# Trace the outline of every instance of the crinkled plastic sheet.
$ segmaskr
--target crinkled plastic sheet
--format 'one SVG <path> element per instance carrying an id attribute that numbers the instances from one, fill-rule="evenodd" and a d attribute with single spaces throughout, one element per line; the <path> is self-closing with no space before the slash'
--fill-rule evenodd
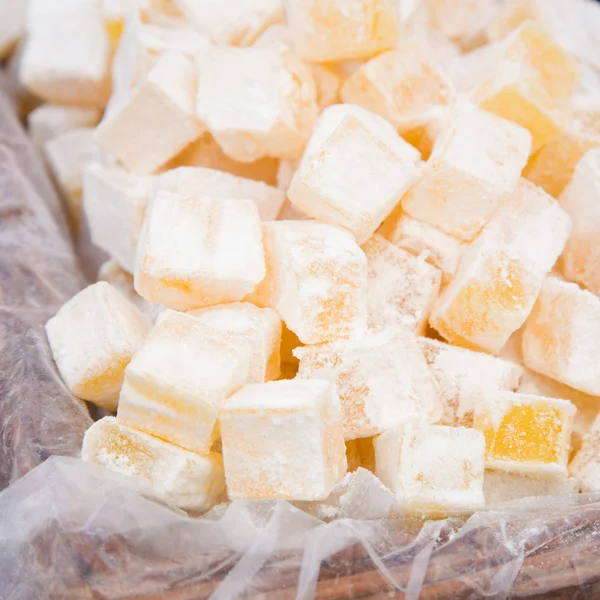
<path id="1" fill-rule="evenodd" d="M 151 499 L 142 487 L 131 488 L 131 481 L 75 459 L 53 457 L 0 494 L 0 537 L 5 548 L 0 553 L 0 597 L 7 600 L 76 599 L 160 599 L 179 600 L 253 598 L 264 600 L 378 598 L 435 599 L 522 598 L 598 598 L 600 573 L 600 496 L 535 499 L 507 505 L 504 509 L 478 513 L 466 520 L 457 519 L 421 524 L 398 519 L 368 521 L 349 518 L 324 523 L 285 502 L 239 501 L 219 506 L 202 518 L 194 519 Z"/>
<path id="2" fill-rule="evenodd" d="M 85 404 L 72 397 L 57 374 L 46 342 L 43 325 L 56 310 L 83 286 L 58 198 L 42 166 L 26 137 L 9 103 L 0 92 L 0 490 L 53 454 L 74 456 L 78 454 L 83 433 L 91 422 Z"/>
<path id="3" fill-rule="evenodd" d="M 91 422 L 84 404 L 70 396 L 55 371 L 42 328 L 48 317 L 83 285 L 55 193 L 5 101 L 0 99 L 0 489 L 12 482 L 0 495 L 0 600 L 170 599 L 183 600 L 249 598 L 265 600 L 387 598 L 442 600 L 525 598 L 573 599 L 600 598 L 600 496 L 532 499 L 462 518 L 424 522 L 395 517 L 394 499 L 368 471 L 360 470 L 350 476 L 325 503 L 293 506 L 285 502 L 236 502 L 219 506 L 202 518 L 193 518 L 165 504 L 141 483 L 70 457 L 78 455 L 83 433 Z M 325 523 L 316 516 L 335 516 L 337 520 Z"/>

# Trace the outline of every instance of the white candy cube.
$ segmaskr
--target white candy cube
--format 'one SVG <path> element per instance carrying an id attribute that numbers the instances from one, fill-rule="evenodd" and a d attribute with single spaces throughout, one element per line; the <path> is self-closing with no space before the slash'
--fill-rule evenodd
<path id="1" fill-rule="evenodd" d="M 158 495 L 182 509 L 194 511 L 206 511 L 213 507 L 225 492 L 225 484 L 222 455 L 215 453 L 202 455 L 185 450 L 175 445 L 126 426 L 113 417 L 105 417 L 89 427 L 84 437 L 81 456 L 84 461 L 96 464 L 117 472 L 146 480 Z"/>
<path id="2" fill-rule="evenodd" d="M 194 98 L 196 91 L 196 75 L 192 62 L 182 54 L 172 51 L 163 55 L 143 79 L 105 115 L 96 132 L 96 139 L 101 146 L 116 156 L 130 171 L 141 174 L 151 174 L 201 135 L 204 129 L 194 113 Z"/>
<path id="3" fill-rule="evenodd" d="M 75 129 L 90 128 L 95 127 L 100 119 L 100 110 L 93 108 L 84 108 L 51 104 L 43 104 L 30 113 L 27 120 L 29 134 L 34 144 L 41 151 L 47 142 L 59 135 Z"/>
<path id="4" fill-rule="evenodd" d="M 158 437 L 194 452 L 208 453 L 217 435 L 215 426 L 218 413 L 226 398 L 242 386 L 248 379 L 249 357 L 247 349 L 243 344 L 237 344 L 228 336 L 200 322 L 192 316 L 167 310 L 158 319 L 148 338 L 137 353 L 127 369 L 119 403 L 118 420 L 124 424 Z"/>
<path id="5" fill-rule="evenodd" d="M 250 46 L 267 27 L 283 20 L 283 8 L 281 0 L 229 0 L 225 2 L 218 0 L 175 0 L 175 4 L 179 7 L 189 24 L 202 34 L 208 36 L 214 43 L 222 45 L 245 46 Z"/>
<path id="6" fill-rule="evenodd" d="M 600 298 L 572 283 L 561 280 L 555 277 L 548 277 L 545 282 L 533 310 L 527 319 L 523 334 L 522 343 L 524 363 L 528 368 L 588 394 L 596 396 L 600 396 Z"/>
<path id="7" fill-rule="evenodd" d="M 429 323 L 450 343 L 498 354 L 513 332 L 521 327 L 532 309 L 546 277 L 564 248 L 570 229 L 570 219 L 554 199 L 532 184 L 521 180 L 516 191 L 465 252 L 457 272 L 434 306 Z"/>
<path id="8" fill-rule="evenodd" d="M 144 220 L 150 183 L 150 178 L 143 176 L 137 176 L 115 167 L 104 167 L 99 164 L 92 164 L 85 170 L 83 178 L 83 204 L 90 230 L 92 242 L 105 251 L 130 273 L 134 272 L 136 248 Z"/>
<path id="9" fill-rule="evenodd" d="M 148 208 L 145 224 L 138 245 L 135 273 L 135 289 L 145 299 L 177 309 L 186 310 L 240 300 L 252 292 L 265 276 L 265 258 L 261 236 L 261 224 L 257 206 L 250 200 L 215 199 L 203 196 L 186 196 L 161 192 L 153 200 Z"/>
<path id="10" fill-rule="evenodd" d="M 410 419 L 423 419 L 435 422 L 440 418 L 442 408 L 436 382 L 413 336 L 385 332 L 356 341 L 302 347 L 293 352 L 300 360 L 298 376 L 305 379 L 318 379 L 328 381 L 335 385 L 341 401 L 345 440 L 363 438 L 382 433 Z"/>
<path id="11" fill-rule="evenodd" d="M 442 515 L 481 509 L 485 502 L 483 490 L 485 440 L 481 432 L 466 428 L 432 425 L 425 422 L 410 422 L 390 430 L 375 439 L 376 473 L 381 480 L 394 494 L 402 509 L 408 512 Z"/>
<path id="12" fill-rule="evenodd" d="M 285 193 L 262 182 L 236 176 L 213 168 L 197 167 L 180 167 L 166 172 L 157 176 L 152 186 L 151 196 L 161 191 L 165 191 L 186 196 L 194 194 L 200 191 L 205 195 L 216 199 L 248 199 L 253 201 L 257 207 L 262 221 L 272 221 L 276 219 L 285 200 Z"/>
<path id="13" fill-rule="evenodd" d="M 313 221 L 277 221 L 263 224 L 263 240 L 265 248 L 267 275 L 250 300 L 260 306 L 267 306 L 276 309 L 289 329 L 295 333 L 303 344 L 314 344 L 360 336 L 366 331 L 367 286 L 367 263 L 365 255 L 349 233 L 339 228 Z"/>
<path id="14" fill-rule="evenodd" d="M 333 386 L 325 381 L 292 380 L 247 386 L 227 400 L 220 414 L 220 424 L 228 495 L 230 499 L 273 498 L 292 500 L 318 500 L 326 498 L 332 489 L 345 475 L 347 466 L 339 402 Z"/>
<path id="15" fill-rule="evenodd" d="M 110 81 L 109 70 L 111 49 L 109 39 L 98 3 L 78 0 L 30 0 L 27 23 L 28 35 L 20 69 L 20 81 L 32 92 L 48 101 L 62 104 L 103 108 L 107 103 L 110 93 Z"/>
<path id="16" fill-rule="evenodd" d="M 244 48 L 224 47 L 200 53 L 197 58 L 199 82 L 196 106 L 198 118 L 202 120 L 226 154 L 237 161 L 250 162 L 268 156 L 285 159 L 293 159 L 301 156 L 318 116 L 316 88 L 310 69 L 284 46 L 276 48 Z"/>
<path id="17" fill-rule="evenodd" d="M 510 194 L 514 192 L 523 169 L 527 162 L 531 147 L 531 136 L 527 130 L 483 110 L 466 101 L 460 101 L 446 129 L 436 141 L 432 154 L 416 183 L 402 199 L 402 208 L 413 217 L 427 222 L 458 238 L 468 241 L 474 238 Z"/>
<path id="18" fill-rule="evenodd" d="M 288 197 L 294 206 L 310 217 L 343 227 L 352 232 L 359 243 L 365 242 L 397 204 L 417 175 L 418 151 L 397 135 L 389 124 L 373 126 L 370 116 L 358 117 L 350 112 L 341 117 L 343 109 L 333 107 L 323 112 L 299 168 L 294 175 L 288 191 Z"/>
<path id="19" fill-rule="evenodd" d="M 402 328 L 418 334 L 423 334 L 433 304 L 439 293 L 441 282 L 441 272 L 426 262 L 424 257 L 416 257 L 390 243 L 377 233 L 363 246 L 368 262 L 368 327 L 373 331 L 383 331 L 389 328 Z"/>
<path id="20" fill-rule="evenodd" d="M 113 287 L 104 282 L 99 282 L 86 288 L 68 301 L 46 325 L 46 332 L 51 350 L 59 372 L 70 391 L 76 396 L 110 410 L 115 410 L 126 367 L 148 333 L 149 324 L 145 317 Z"/>
<path id="21" fill-rule="evenodd" d="M 280 352 L 282 328 L 281 319 L 275 310 L 267 308 L 259 308 L 249 302 L 225 304 L 194 311 L 189 313 L 205 324 L 218 330 L 247 345 L 250 357 L 249 383 L 261 383 L 279 378 L 280 372 Z"/>
<path id="22" fill-rule="evenodd" d="M 475 409 L 484 397 L 499 390 L 516 391 L 523 374 L 523 368 L 515 363 L 490 356 L 486 354 L 472 351 L 442 343 L 436 340 L 420 337 L 418 342 L 426 360 L 437 382 L 444 409 L 442 424 L 452 426 L 461 426 L 472 427 Z"/>

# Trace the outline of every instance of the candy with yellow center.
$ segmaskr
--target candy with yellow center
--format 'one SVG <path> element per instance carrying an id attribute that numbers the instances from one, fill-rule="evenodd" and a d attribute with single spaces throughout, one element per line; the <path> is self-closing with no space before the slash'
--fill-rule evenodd
<path id="1" fill-rule="evenodd" d="M 387 431 L 375 439 L 376 474 L 394 494 L 402 509 L 409 512 L 442 516 L 459 512 L 476 510 L 484 505 L 483 485 L 485 444 L 483 433 L 472 429 L 434 425 L 421 421 L 412 421 Z"/>
<path id="2" fill-rule="evenodd" d="M 568 104 L 578 78 L 577 62 L 562 50 L 545 31 L 533 22 L 526 22 L 500 43 L 493 53 L 493 59 L 488 63 L 485 76 L 476 84 L 471 94 L 473 101 L 483 108 L 519 125 L 529 130 L 532 135 L 532 154 L 546 143 L 558 135 L 568 121 L 569 115 Z"/>
<path id="3" fill-rule="evenodd" d="M 115 410 L 126 367 L 148 333 L 149 323 L 139 310 L 107 282 L 99 282 L 86 288 L 68 301 L 46 325 L 46 332 L 51 350 L 59 372 L 71 392 L 78 397 L 110 410 Z"/>
<path id="4" fill-rule="evenodd" d="M 571 217 L 573 224 L 571 234 L 561 261 L 562 272 L 570 280 L 578 283 L 596 294 L 600 294 L 600 249 L 598 245 L 598 237 L 600 233 L 600 147 L 590 151 L 581 159 L 576 168 L 572 179 L 559 198 L 560 204 Z"/>
<path id="5" fill-rule="evenodd" d="M 442 414 L 442 407 L 436 383 L 414 338 L 411 334 L 385 332 L 380 334 L 365 337 L 357 341 L 304 347 L 293 352 L 300 360 L 298 376 L 304 379 L 321 379 L 335 384 L 341 402 L 345 440 L 362 438 L 381 433 L 403 422 L 408 418 L 420 418 L 436 422 Z"/>
<path id="6" fill-rule="evenodd" d="M 498 392 L 487 396 L 476 407 L 473 426 L 484 433 L 486 444 L 486 468 L 545 477 L 566 478 L 571 429 L 576 408 L 568 401 L 509 392 Z"/>
<path id="7" fill-rule="evenodd" d="M 550 276 L 545 282 L 534 308 L 527 320 L 523 334 L 522 343 L 524 363 L 528 368 L 588 394 L 596 396 L 600 395 L 600 345 L 598 341 L 600 333 L 600 298 L 576 285 Z"/>
<path id="8" fill-rule="evenodd" d="M 313 62 L 339 61 L 369 58 L 381 52 L 395 47 L 398 38 L 400 25 L 397 4 L 394 0 L 359 0 L 349 3 L 345 0 L 286 0 L 287 21 L 291 31 L 295 51 L 302 57 Z"/>
<path id="9" fill-rule="evenodd" d="M 440 271 L 426 262 L 423 256 L 416 257 L 390 243 L 379 234 L 374 234 L 363 247 L 368 263 L 368 326 L 374 333 L 392 328 L 401 328 L 417 334 L 423 334 L 432 306 L 440 291 L 441 279 Z"/>
<path id="10" fill-rule="evenodd" d="M 281 381 L 246 386 L 227 401 L 220 412 L 220 422 L 228 495 L 231 500 L 256 498 L 298 500 L 324 500 L 345 474 L 347 466 L 339 402 L 334 386 L 325 381 L 296 379 L 291 381 Z"/>
<path id="11" fill-rule="evenodd" d="M 85 433 L 81 454 L 82 459 L 120 473 L 146 480 L 158 496 L 185 510 L 206 511 L 213 507 L 225 491 L 225 484 L 222 455 L 215 453 L 211 453 L 203 455 L 188 451 L 158 438 L 133 429 L 121 423 L 113 417 L 105 417 L 92 425 Z"/>
<path id="12" fill-rule="evenodd" d="M 146 300 L 182 310 L 189 310 L 222 303 L 238 301 L 253 291 L 265 276 L 265 260 L 261 236 L 261 224 L 257 206 L 250 200 L 239 200 L 172 194 L 163 191 L 156 196 L 149 207 L 138 246 L 135 273 L 135 289 Z"/>
<path id="13" fill-rule="evenodd" d="M 402 209 L 412 217 L 425 221 L 451 235 L 466 241 L 472 240 L 514 190 L 530 153 L 531 137 L 525 129 L 478 108 L 469 102 L 462 100 L 456 106 L 445 129 L 437 139 L 432 154 L 415 183 L 402 199 Z"/>
<path id="14" fill-rule="evenodd" d="M 118 418 L 121 423 L 165 440 L 194 452 L 208 453 L 218 433 L 215 428 L 218 413 L 226 398 L 248 381 L 250 358 L 247 346 L 238 343 L 229 336 L 201 322 L 192 316 L 167 310 L 160 316 L 146 341 L 137 353 L 127 369 L 119 404 Z"/>
<path id="15" fill-rule="evenodd" d="M 472 349 L 498 353 L 514 331 L 521 327 L 532 309 L 546 277 L 564 248 L 570 229 L 570 219 L 554 199 L 540 189 L 522 179 L 516 191 L 503 208 L 488 224 L 463 255 L 458 271 L 433 308 L 429 323 L 449 342 Z"/>
<path id="16" fill-rule="evenodd" d="M 249 299 L 260 306 L 276 308 L 286 325 L 305 344 L 315 344 L 361 336 L 366 331 L 367 303 L 367 261 L 365 255 L 350 233 L 334 226 L 312 221 L 277 221 L 263 224 L 263 237 L 266 259 L 267 275 Z"/>

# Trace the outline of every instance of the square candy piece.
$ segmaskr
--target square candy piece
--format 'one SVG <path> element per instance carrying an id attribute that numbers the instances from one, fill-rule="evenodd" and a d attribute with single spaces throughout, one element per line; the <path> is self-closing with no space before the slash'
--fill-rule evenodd
<path id="1" fill-rule="evenodd" d="M 461 426 L 472 427 L 474 413 L 477 406 L 488 394 L 503 390 L 516 391 L 524 371 L 518 364 L 490 356 L 486 354 L 455 347 L 432 339 L 418 338 L 419 345 L 437 382 L 444 409 L 442 424 L 450 426 Z"/>
<path id="2" fill-rule="evenodd" d="M 294 206 L 310 217 L 345 228 L 352 232 L 359 243 L 365 242 L 397 204 L 404 193 L 412 183 L 417 174 L 418 151 L 394 133 L 391 127 L 381 135 L 380 130 L 383 126 L 375 128 L 366 120 L 349 113 L 337 123 L 339 111 L 325 111 L 306 152 L 288 190 L 288 197 Z"/>
<path id="3" fill-rule="evenodd" d="M 483 507 L 485 502 L 483 492 L 484 461 L 485 441 L 481 432 L 461 427 L 448 427 L 420 422 L 410 422 L 390 430 L 375 439 L 376 474 L 394 494 L 403 510 L 414 513 L 442 516 L 464 511 L 473 511 Z"/>
<path id="4" fill-rule="evenodd" d="M 458 267 L 465 246 L 460 240 L 447 234 L 426 222 L 415 219 L 406 214 L 398 207 L 386 220 L 378 232 L 396 246 L 416 256 L 422 255 L 427 262 L 441 271 L 443 283 L 447 284 L 452 278 Z"/>
<path id="5" fill-rule="evenodd" d="M 204 123 L 226 154 L 237 161 L 250 162 L 267 156 L 285 159 L 294 159 L 302 154 L 318 116 L 316 88 L 311 70 L 284 45 L 276 48 L 245 48 L 221 47 L 197 54 L 197 65 L 199 83 L 196 105 L 197 115 Z"/>
<path id="6" fill-rule="evenodd" d="M 197 84 L 195 71 L 192 62 L 181 53 L 172 51 L 163 55 L 155 65 L 142 79 L 139 84 L 122 98 L 108 111 L 96 131 L 96 139 L 100 146 L 118 158 L 128 170 L 138 174 L 151 174 L 180 152 L 187 145 L 200 137 L 204 129 L 194 112 L 194 100 Z"/>
<path id="7" fill-rule="evenodd" d="M 91 128 L 96 126 L 100 119 L 100 111 L 95 108 L 82 108 L 70 106 L 64 106 L 53 104 L 43 104 L 31 112 L 27 118 L 28 132 L 34 144 L 38 150 L 43 151 L 45 144 L 53 138 L 74 129 Z"/>
<path id="8" fill-rule="evenodd" d="M 413 336 L 401 333 L 391 334 L 387 332 L 363 338 L 358 341 L 303 347 L 293 353 L 300 359 L 298 377 L 306 379 L 322 379 L 335 384 L 341 402 L 345 440 L 363 438 L 379 434 L 410 419 L 440 420 L 442 408 L 436 382 Z"/>
<path id="9" fill-rule="evenodd" d="M 521 327 L 532 309 L 546 277 L 564 248 L 570 229 L 570 219 L 556 201 L 539 188 L 522 179 L 516 191 L 497 215 L 489 222 L 480 235 L 463 254 L 459 269 L 434 306 L 429 323 L 449 342 L 469 348 L 497 354 L 508 340 L 512 333 Z"/>
<path id="10" fill-rule="evenodd" d="M 30 91 L 47 101 L 81 107 L 104 108 L 109 98 L 111 89 L 110 74 L 111 44 L 104 26 L 101 10 L 97 2 L 74 0 L 31 0 L 28 7 L 27 38 L 20 67 L 19 77 L 22 84 Z M 15 11 L 14 5 L 24 4 L 22 0 L 16 0 L 10 3 Z"/>
<path id="11" fill-rule="evenodd" d="M 276 188 L 259 181 L 255 181 L 244 177 L 224 172 L 215 168 L 206 168 L 199 166 L 193 167 L 179 167 L 156 176 L 151 187 L 150 197 L 161 191 L 165 191 L 186 196 L 196 195 L 200 189 L 203 195 L 217 199 L 229 199 L 252 200 L 257 206 L 261 220 L 266 221 L 276 220 L 285 200 L 285 193 Z"/>
<path id="12" fill-rule="evenodd" d="M 471 92 L 472 100 L 484 109 L 528 129 L 532 135 L 531 153 L 535 153 L 547 142 L 557 136 L 569 118 L 568 103 L 578 79 L 578 70 L 576 60 L 570 56 L 538 25 L 530 21 L 524 23 L 496 47 L 485 71 Z"/>
<path id="13" fill-rule="evenodd" d="M 383 331 L 389 328 L 402 328 L 421 335 L 424 331 L 431 308 L 440 291 L 441 279 L 440 271 L 426 262 L 423 256 L 416 257 L 390 243 L 377 233 L 363 246 L 368 262 L 368 328 L 375 332 Z"/>
<path id="14" fill-rule="evenodd" d="M 415 184 L 402 199 L 402 209 L 413 217 L 427 222 L 458 238 L 468 241 L 474 238 L 515 188 L 529 156 L 531 144 L 531 136 L 525 129 L 478 108 L 469 102 L 460 100 L 443 133 L 438 137 L 431 156 Z"/>
<path id="15" fill-rule="evenodd" d="M 282 0 L 228 0 L 224 2 L 217 0 L 173 0 L 189 24 L 202 34 L 210 38 L 213 43 L 221 45 L 250 46 L 266 28 L 284 19 Z"/>
<path id="16" fill-rule="evenodd" d="M 134 272 L 136 248 L 145 217 L 150 178 L 131 174 L 124 170 L 116 167 L 106 167 L 96 163 L 87 167 L 83 176 L 83 205 L 93 244 L 105 251 L 130 273 Z"/>
<path id="17" fill-rule="evenodd" d="M 396 50 L 379 55 L 363 65 L 345 81 L 341 91 L 342 100 L 346 103 L 359 105 L 387 119 L 401 133 L 412 130 L 421 123 L 426 112 L 436 106 L 448 105 L 454 98 L 452 87 L 429 45 L 420 39 L 412 39 L 401 43 Z"/>
<path id="18" fill-rule="evenodd" d="M 304 58 L 312 62 L 336 61 L 368 58 L 395 46 L 398 38 L 400 26 L 397 4 L 394 0 L 360 0 L 349 3 L 345 0 L 285 0 L 288 24 L 290 28 L 295 50 Z"/>
<path id="19" fill-rule="evenodd" d="M 262 383 L 279 378 L 280 372 L 280 352 L 282 328 L 281 319 L 275 310 L 268 308 L 259 308 L 249 302 L 225 304 L 194 311 L 189 313 L 205 324 L 218 330 L 230 336 L 235 343 L 239 343 L 246 346 L 251 357 L 250 362 L 249 383 Z"/>
<path id="20" fill-rule="evenodd" d="M 266 257 L 267 275 L 249 300 L 260 306 L 275 308 L 289 329 L 295 333 L 303 344 L 314 344 L 362 336 L 366 329 L 367 307 L 367 261 L 364 253 L 348 232 L 333 226 L 313 221 L 277 221 L 263 224 L 263 239 Z"/>
<path id="21" fill-rule="evenodd" d="M 572 230 L 561 261 L 562 273 L 570 280 L 578 283 L 595 294 L 600 296 L 600 248 L 598 241 L 600 234 L 600 147 L 589 151 L 581 160 L 577 166 L 571 182 L 564 190 L 559 199 L 561 207 L 570 215 L 573 225 Z"/>
<path id="22" fill-rule="evenodd" d="M 228 400 L 219 415 L 228 495 L 230 499 L 254 499 L 319 500 L 327 498 L 332 488 L 345 476 L 347 466 L 339 403 L 334 386 L 324 381 L 295 380 L 247 386 Z"/>
<path id="23" fill-rule="evenodd" d="M 522 340 L 524 364 L 530 369 L 590 395 L 600 396 L 600 298 L 575 284 L 561 280 L 555 277 L 548 277 L 545 282 L 534 308 L 526 322 Z"/>
<path id="24" fill-rule="evenodd" d="M 484 433 L 486 442 L 486 468 L 543 477 L 563 479 L 567 477 L 567 465 L 573 419 L 576 411 L 575 406 L 568 401 L 504 391 L 486 395 L 476 407 L 473 426 Z"/>
<path id="25" fill-rule="evenodd" d="M 231 200 L 194 196 L 186 196 L 161 192 L 154 198 L 149 207 L 138 247 L 135 274 L 135 289 L 145 299 L 176 309 L 187 310 L 240 300 L 253 291 L 265 276 L 265 260 L 261 236 L 261 223 L 256 205 L 250 200 Z"/>
<path id="26" fill-rule="evenodd" d="M 123 425 L 113 417 L 104 417 L 89 428 L 84 437 L 81 456 L 84 461 L 96 464 L 117 472 L 146 480 L 160 497 L 185 510 L 200 511 L 207 511 L 216 504 L 225 491 L 225 482 L 222 456 L 216 452 L 203 455 L 190 452 L 170 443 Z"/>
<path id="27" fill-rule="evenodd" d="M 246 348 L 233 342 L 230 337 L 200 322 L 192 316 L 168 310 L 161 315 L 145 343 L 136 354 L 127 371 L 120 399 L 118 418 L 121 423 L 165 440 L 194 452 L 209 453 L 216 436 L 215 427 L 218 413 L 226 398 L 247 382 L 249 370 L 249 356 Z"/>
<path id="28" fill-rule="evenodd" d="M 70 391 L 76 396 L 111 411 L 116 409 L 126 367 L 148 333 L 149 323 L 143 315 L 115 289 L 107 283 L 99 282 L 84 289 L 66 303 L 46 325 L 46 332 L 51 350 L 59 372 Z"/>

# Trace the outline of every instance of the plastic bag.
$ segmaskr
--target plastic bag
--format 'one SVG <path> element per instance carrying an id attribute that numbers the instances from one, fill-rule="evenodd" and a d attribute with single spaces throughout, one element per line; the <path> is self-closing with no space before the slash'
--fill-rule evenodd
<path id="1" fill-rule="evenodd" d="M 202 599 L 259 598 L 263 600 L 376 598 L 439 599 L 520 598 L 598 598 L 600 574 L 600 496 L 531 499 L 508 505 L 504 509 L 477 513 L 470 518 L 423 523 L 398 519 L 373 521 L 342 518 L 327 524 L 283 502 L 239 501 L 217 507 L 201 519 L 193 519 L 146 496 L 142 488 L 131 488 L 132 481 L 75 459 L 52 458 L 0 494 L 0 597 L 7 600 L 78 599 Z"/>
<path id="2" fill-rule="evenodd" d="M 79 452 L 83 432 L 91 423 L 85 404 L 71 396 L 56 372 L 46 341 L 43 326 L 62 304 L 84 285 L 78 269 L 59 201 L 34 150 L 26 138 L 8 102 L 0 94 L 0 490 L 53 454 L 76 456 Z"/>

